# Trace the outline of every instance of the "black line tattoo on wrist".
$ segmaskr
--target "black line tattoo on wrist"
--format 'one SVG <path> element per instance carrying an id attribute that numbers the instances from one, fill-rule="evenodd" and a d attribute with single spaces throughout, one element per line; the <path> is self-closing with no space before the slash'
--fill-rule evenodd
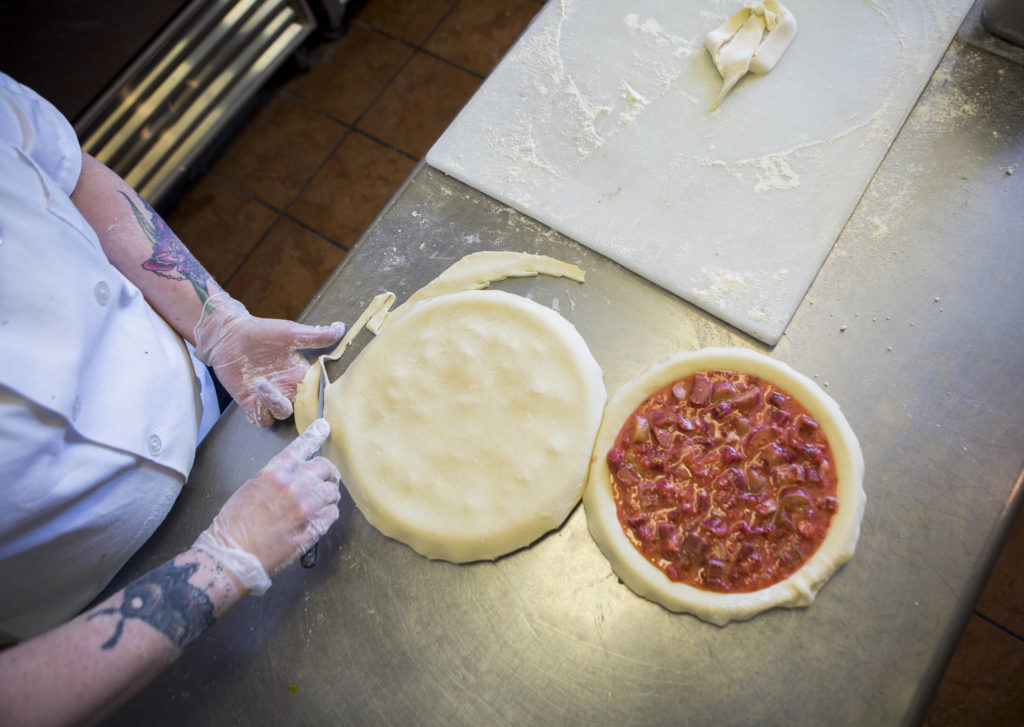
<path id="1" fill-rule="evenodd" d="M 140 619 L 162 633 L 179 648 L 183 648 L 214 623 L 212 602 L 204 591 L 190 584 L 187 580 L 199 569 L 199 563 L 193 562 L 178 566 L 172 560 L 162 565 L 125 587 L 121 605 L 96 611 L 88 617 L 88 621 L 100 615 L 121 614 L 114 633 L 102 646 L 105 651 L 114 648 L 122 636 L 125 621 L 130 618 Z"/>
<path id="2" fill-rule="evenodd" d="M 173 280 L 190 282 L 201 302 L 205 304 L 209 297 L 209 284 L 212 278 L 198 261 L 145 200 L 140 200 L 149 215 L 149 220 L 130 197 L 125 192 L 119 191 L 128 202 L 135 218 L 153 247 L 153 255 L 142 264 L 143 268 L 159 276 Z"/>

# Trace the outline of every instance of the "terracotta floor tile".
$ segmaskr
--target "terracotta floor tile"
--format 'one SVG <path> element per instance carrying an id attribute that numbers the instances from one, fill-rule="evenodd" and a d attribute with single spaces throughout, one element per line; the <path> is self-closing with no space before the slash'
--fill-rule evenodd
<path id="1" fill-rule="evenodd" d="M 371 104 L 414 51 L 408 46 L 371 29 L 358 25 L 351 25 L 345 35 L 336 41 L 316 47 L 311 54 L 309 71 L 298 75 L 285 86 L 284 91 L 348 123 L 353 123 Z"/>
<path id="2" fill-rule="evenodd" d="M 282 218 L 274 227 L 228 284 L 227 291 L 246 305 L 252 315 L 295 320 L 324 281 L 344 256 L 344 250 L 286 218 Z"/>
<path id="3" fill-rule="evenodd" d="M 295 101 L 277 96 L 263 109 L 247 122 L 242 131 L 215 160 L 211 167 L 212 171 L 279 209 L 286 207 L 346 132 L 346 127 Z"/>
<path id="4" fill-rule="evenodd" d="M 353 18 L 417 46 L 422 43 L 453 4 L 454 0 L 369 0 L 354 12 Z"/>
<path id="5" fill-rule="evenodd" d="M 542 6 L 534 0 L 517 0 L 509 2 L 494 2 L 490 0 L 461 0 L 425 43 L 424 48 L 481 75 L 487 75 L 523 31 Z"/>
<path id="6" fill-rule="evenodd" d="M 272 225 L 277 215 L 274 211 L 237 190 L 207 175 L 201 175 L 191 185 L 167 217 L 168 224 L 213 277 L 222 283 L 234 272 L 267 229 Z"/>
<path id="7" fill-rule="evenodd" d="M 1017 517 L 1011 529 L 1006 542 L 997 560 L 976 606 L 976 610 L 1018 635 L 1024 637 L 1024 512 Z"/>
<path id="8" fill-rule="evenodd" d="M 1024 643 L 976 616 L 972 616 L 922 723 L 922 727 L 973 727 L 977 725 L 1020 725 L 1024 709 Z"/>
<path id="9" fill-rule="evenodd" d="M 367 113 L 358 126 L 370 134 L 416 157 L 422 157 L 472 95 L 481 81 L 477 77 L 424 53 L 417 53 Z"/>
<path id="10" fill-rule="evenodd" d="M 289 213 L 322 234 L 346 247 L 352 246 L 416 164 L 413 160 L 358 133 L 351 133 L 326 163 L 320 172 L 290 209 Z"/>

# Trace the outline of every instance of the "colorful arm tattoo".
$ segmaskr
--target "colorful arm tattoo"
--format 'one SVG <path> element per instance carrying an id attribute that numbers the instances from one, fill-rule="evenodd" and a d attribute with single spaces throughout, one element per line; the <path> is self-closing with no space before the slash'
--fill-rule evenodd
<path id="1" fill-rule="evenodd" d="M 153 255 L 142 264 L 143 268 L 165 278 L 181 281 L 186 280 L 191 283 L 201 302 L 205 304 L 209 297 L 209 283 L 212 279 L 202 266 L 153 209 L 143 199 L 142 203 L 151 218 L 147 219 L 139 208 L 127 194 L 121 192 L 129 204 L 138 223 L 153 246 Z"/>
<path id="2" fill-rule="evenodd" d="M 140 619 L 162 633 L 175 645 L 182 648 L 198 636 L 215 621 L 213 614 L 214 606 L 206 593 L 188 582 L 189 577 L 198 570 L 199 564 L 194 562 L 178 567 L 173 561 L 169 561 L 130 584 L 124 589 L 122 605 L 96 611 L 88 617 L 88 621 L 101 615 L 121 614 L 113 635 L 101 646 L 105 651 L 114 648 L 122 636 L 125 620 L 132 618 Z"/>

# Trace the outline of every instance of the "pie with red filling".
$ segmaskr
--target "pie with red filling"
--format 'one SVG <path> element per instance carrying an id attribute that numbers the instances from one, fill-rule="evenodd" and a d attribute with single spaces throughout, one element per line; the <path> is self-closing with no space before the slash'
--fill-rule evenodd
<path id="1" fill-rule="evenodd" d="M 836 403 L 809 379 L 782 362 L 739 348 L 706 350 L 676 355 L 654 366 L 624 387 L 609 403 L 596 442 L 584 503 L 591 533 L 619 577 L 634 591 L 674 611 L 689 612 L 717 624 L 750 617 L 773 606 L 807 606 L 824 583 L 854 552 L 864 505 L 862 457 L 858 442 Z"/>

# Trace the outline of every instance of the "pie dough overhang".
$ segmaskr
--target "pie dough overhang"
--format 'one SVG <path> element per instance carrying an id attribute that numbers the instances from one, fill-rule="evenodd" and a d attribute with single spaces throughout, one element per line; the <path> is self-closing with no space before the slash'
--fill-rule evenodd
<path id="1" fill-rule="evenodd" d="M 503 292 L 478 290 L 499 279 L 544 273 L 583 281 L 582 269 L 544 256 L 515 253 L 479 253 L 465 257 L 390 313 L 393 296 L 378 295 L 331 355 L 338 358 L 362 327 L 379 333 L 351 364 L 345 374 L 326 388 L 324 412 L 333 429 L 323 451 L 340 469 L 345 486 L 367 520 L 384 534 L 399 540 L 427 557 L 459 562 L 493 559 L 525 546 L 561 524 L 579 501 L 587 478 L 591 450 L 606 399 L 602 373 L 578 331 L 555 311 L 522 297 Z M 311 366 L 296 398 L 296 425 L 301 431 L 315 415 L 320 366 Z M 396 414 L 412 423 L 404 432 L 391 428 Z"/>
<path id="2" fill-rule="evenodd" d="M 398 308 L 391 310 L 396 296 L 387 291 L 376 296 L 331 353 L 320 357 L 323 361 L 335 361 L 341 358 L 354 339 L 364 328 L 377 335 L 388 324 L 398 319 L 416 302 L 449 293 L 483 289 L 496 282 L 512 277 L 531 277 L 542 274 L 554 277 L 563 277 L 582 283 L 585 279 L 585 272 L 579 267 L 548 256 L 511 251 L 482 251 L 462 257 L 427 285 L 417 291 Z M 320 373 L 320 365 L 311 365 L 297 388 L 294 410 L 294 420 L 299 434 L 316 418 Z"/>
<path id="3" fill-rule="evenodd" d="M 720 26 L 706 35 L 705 45 L 723 80 L 721 91 L 709 109 L 714 110 L 725 96 L 748 71 L 762 76 L 772 70 L 797 33 L 797 23 L 791 12 L 776 0 L 765 0 L 747 6 L 735 13 Z"/>
<path id="4" fill-rule="evenodd" d="M 758 353 L 742 348 L 710 348 L 675 355 L 656 364 L 620 389 L 609 401 L 595 442 L 587 488 L 583 497 L 589 531 L 619 578 L 638 595 L 658 603 L 671 611 L 691 613 L 716 625 L 749 618 L 769 608 L 808 606 L 831 575 L 852 556 L 856 545 L 865 504 L 863 486 L 864 462 L 859 443 L 835 401 L 811 380 L 785 364 Z M 753 374 L 775 384 L 798 399 L 825 430 L 837 466 L 839 508 L 819 549 L 801 568 L 786 579 L 767 588 L 747 593 L 718 593 L 672 581 L 637 550 L 622 531 L 611 489 L 611 474 L 605 457 L 626 420 L 651 393 L 678 379 L 701 370 L 734 370 Z"/>

